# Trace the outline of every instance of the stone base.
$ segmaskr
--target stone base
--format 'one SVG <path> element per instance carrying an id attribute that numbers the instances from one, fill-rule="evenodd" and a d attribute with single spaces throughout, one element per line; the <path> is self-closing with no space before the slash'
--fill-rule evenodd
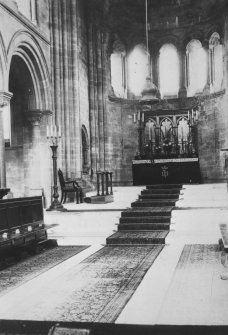
<path id="1" fill-rule="evenodd" d="M 113 195 L 99 195 L 101 196 L 96 196 L 88 197 L 84 198 L 84 202 L 89 203 L 96 204 L 100 204 L 109 203 L 114 201 L 114 199 Z"/>

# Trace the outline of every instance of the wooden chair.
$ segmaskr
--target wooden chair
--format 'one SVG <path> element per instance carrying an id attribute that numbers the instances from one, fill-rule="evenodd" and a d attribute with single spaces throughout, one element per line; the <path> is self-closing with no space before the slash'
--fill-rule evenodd
<path id="1" fill-rule="evenodd" d="M 66 199 L 67 193 L 75 193 L 76 195 L 76 202 L 78 203 L 82 203 L 83 201 L 83 193 L 82 189 L 76 180 L 69 180 L 65 181 L 62 171 L 59 168 L 58 173 L 61 190 L 61 202 L 65 203 Z"/>

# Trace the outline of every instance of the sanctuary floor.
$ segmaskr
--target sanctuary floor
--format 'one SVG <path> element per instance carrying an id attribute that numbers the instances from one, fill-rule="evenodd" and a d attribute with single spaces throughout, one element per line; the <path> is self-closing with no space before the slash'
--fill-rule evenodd
<path id="1" fill-rule="evenodd" d="M 216 248 L 220 237 L 219 224 L 228 222 L 228 196 L 226 184 L 204 184 L 202 185 L 184 185 L 180 199 L 172 213 L 171 229 L 167 237 L 165 246 L 147 273 L 116 321 L 116 323 L 127 324 L 142 324 L 146 325 L 165 324 L 228 325 L 228 281 L 220 280 L 220 274 L 225 271 L 220 261 L 220 255 Z M 56 238 L 59 245 L 89 245 L 89 247 L 60 264 L 1 296 L 0 313 L 0 319 L 10 319 L 25 320 L 42 319 L 39 309 L 42 299 L 46 298 L 47 316 L 49 305 L 58 305 L 60 297 L 64 295 L 64 286 L 57 285 L 57 279 L 66 274 L 71 273 L 76 265 L 102 248 L 105 243 L 106 238 L 112 234 L 118 224 L 121 211 L 130 206 L 131 202 L 136 200 L 140 191 L 145 187 L 135 187 L 114 187 L 114 203 L 96 205 L 83 203 L 78 205 L 71 203 L 63 205 L 70 211 L 61 213 L 51 212 L 45 212 L 45 222 L 49 227 L 48 232 L 49 238 Z M 72 280 L 72 285 L 78 285 Z"/>

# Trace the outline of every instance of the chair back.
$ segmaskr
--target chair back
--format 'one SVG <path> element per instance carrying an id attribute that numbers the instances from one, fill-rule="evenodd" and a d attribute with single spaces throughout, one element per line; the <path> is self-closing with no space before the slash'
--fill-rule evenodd
<path id="1" fill-rule="evenodd" d="M 62 171 L 59 169 L 58 172 L 59 180 L 61 188 L 61 189 L 65 187 L 65 182 Z"/>

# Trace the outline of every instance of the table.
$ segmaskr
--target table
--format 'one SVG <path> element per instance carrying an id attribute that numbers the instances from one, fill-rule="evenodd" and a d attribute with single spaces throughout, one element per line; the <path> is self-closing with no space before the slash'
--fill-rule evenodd
<path id="1" fill-rule="evenodd" d="M 198 158 L 176 158 L 172 159 L 167 159 L 133 160 L 132 163 L 133 185 L 139 185 L 162 184 L 185 183 L 200 183 L 201 179 L 199 160 Z"/>

